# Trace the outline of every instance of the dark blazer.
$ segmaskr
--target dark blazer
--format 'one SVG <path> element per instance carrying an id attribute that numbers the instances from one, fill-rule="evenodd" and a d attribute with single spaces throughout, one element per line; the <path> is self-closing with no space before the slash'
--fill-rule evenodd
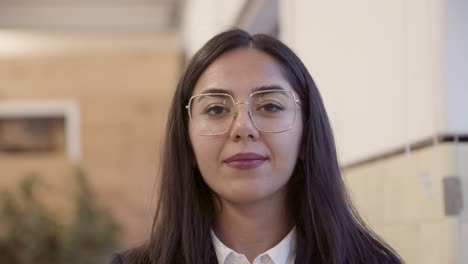
<path id="1" fill-rule="evenodd" d="M 109 264 L 124 264 L 124 258 L 122 254 L 120 253 L 115 253 L 111 255 L 110 259 Z"/>

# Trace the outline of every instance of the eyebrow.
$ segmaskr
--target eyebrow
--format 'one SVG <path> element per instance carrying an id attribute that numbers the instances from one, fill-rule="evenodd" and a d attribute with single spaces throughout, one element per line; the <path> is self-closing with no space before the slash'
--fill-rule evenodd
<path id="1" fill-rule="evenodd" d="M 200 94 L 216 93 L 224 94 L 228 94 L 232 96 L 233 96 L 232 92 L 228 90 L 220 88 L 210 88 L 205 90 Z"/>
<path id="2" fill-rule="evenodd" d="M 252 89 L 252 93 L 255 92 L 269 90 L 282 90 L 282 91 L 286 90 L 286 89 L 277 84 L 274 84 L 270 85 L 264 85 L 256 87 Z M 229 90 L 228 90 L 221 88 L 211 88 L 204 90 L 201 94 L 215 93 L 226 94 L 233 96 L 233 93 Z"/>
<path id="3" fill-rule="evenodd" d="M 281 91 L 287 90 L 279 85 L 274 84 L 272 85 L 266 85 L 257 87 L 253 89 L 252 88 L 252 92 L 255 92 L 269 90 L 283 90 Z"/>

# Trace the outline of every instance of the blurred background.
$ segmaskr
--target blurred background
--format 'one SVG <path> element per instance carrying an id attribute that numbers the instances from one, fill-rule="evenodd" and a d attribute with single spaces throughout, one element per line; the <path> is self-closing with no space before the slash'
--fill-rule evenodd
<path id="1" fill-rule="evenodd" d="M 334 131 L 343 173 L 355 205 L 369 225 L 398 251 L 407 263 L 468 263 L 468 0 L 384 0 L 380 1 L 268 0 L 0 0 L 0 258 L 10 263 L 98 263 L 110 252 L 138 245 L 146 239 L 150 231 L 155 204 L 160 150 L 168 107 L 179 76 L 186 62 L 209 38 L 223 30 L 236 27 L 255 33 L 266 33 L 281 39 L 295 51 L 308 67 L 322 94 Z"/>

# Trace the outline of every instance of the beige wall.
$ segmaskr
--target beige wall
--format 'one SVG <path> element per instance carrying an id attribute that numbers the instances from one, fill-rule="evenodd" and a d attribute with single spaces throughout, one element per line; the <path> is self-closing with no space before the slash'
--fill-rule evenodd
<path id="1" fill-rule="evenodd" d="M 455 165 L 457 174 L 461 177 L 462 188 L 463 194 L 463 209 L 459 221 L 459 231 L 457 237 L 458 244 L 456 248 L 458 253 L 459 263 L 464 263 L 464 261 L 468 260 L 468 144 L 456 144 L 455 150 L 456 160 Z"/>
<path id="2" fill-rule="evenodd" d="M 363 217 L 372 228 L 392 245 L 402 256 L 407 263 L 432 263 L 436 264 L 445 263 L 460 263 L 463 250 L 460 244 L 462 216 L 445 216 L 443 185 L 442 180 L 446 177 L 457 175 L 461 176 L 457 168 L 456 159 L 468 160 L 467 143 L 456 146 L 450 143 L 445 143 L 412 152 L 408 155 L 404 154 L 345 170 L 345 180 L 350 191 L 352 199 Z"/>
<path id="3" fill-rule="evenodd" d="M 151 225 L 154 204 L 152 200 L 157 172 L 158 160 L 167 110 L 180 69 L 178 44 L 174 35 L 169 33 L 147 34 L 122 34 L 106 35 L 88 34 L 12 33 L 2 34 L 5 47 L 5 41 L 18 42 L 15 36 L 28 39 L 31 49 L 24 45 L 15 52 L 0 52 L 0 102 L 14 102 L 20 100 L 74 100 L 79 107 L 81 116 L 81 165 L 87 173 L 98 195 L 99 201 L 109 208 L 123 226 L 123 246 L 133 245 L 141 241 L 146 236 Z M 65 199 L 60 197 L 70 197 L 73 183 L 70 176 L 72 164 L 64 154 L 53 155 L 0 156 L 0 186 L 9 186 L 18 180 L 21 176 L 30 171 L 41 172 L 54 187 L 54 203 L 61 206 L 57 211 L 68 217 L 70 209 Z"/>
<path id="4" fill-rule="evenodd" d="M 296 0 L 292 1 L 281 1 L 281 31 L 284 40 L 297 52 L 311 72 L 321 92 L 335 132 L 341 160 L 346 165 L 403 146 L 408 143 L 427 138 L 437 133 L 445 133 L 444 93 L 442 79 L 444 19 L 444 0 L 423 1 L 419 0 L 403 1 L 376 1 L 366 0 L 333 2 L 321 0 Z"/>

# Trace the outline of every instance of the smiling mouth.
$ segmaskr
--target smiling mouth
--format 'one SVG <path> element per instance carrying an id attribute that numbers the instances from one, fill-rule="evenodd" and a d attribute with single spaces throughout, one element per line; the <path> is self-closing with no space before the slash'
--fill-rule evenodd
<path id="1" fill-rule="evenodd" d="M 267 157 L 254 153 L 239 153 L 225 160 L 224 163 L 226 164 L 230 167 L 236 169 L 246 170 L 247 169 L 253 169 L 258 167 L 262 165 L 267 159 Z"/>

